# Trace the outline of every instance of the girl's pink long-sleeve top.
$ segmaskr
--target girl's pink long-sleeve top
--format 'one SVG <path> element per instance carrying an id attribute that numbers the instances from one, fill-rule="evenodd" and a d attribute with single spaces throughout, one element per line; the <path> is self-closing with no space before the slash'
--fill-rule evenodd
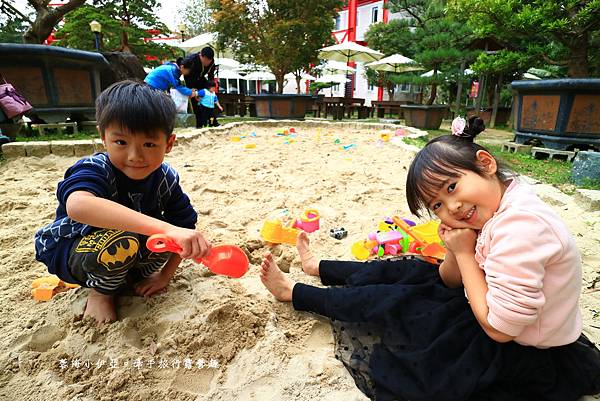
<path id="1" fill-rule="evenodd" d="M 581 335 L 582 319 L 578 304 L 582 281 L 581 257 L 574 239 L 566 225 L 551 208 L 535 195 L 530 187 L 514 178 L 505 192 L 498 210 L 480 231 L 477 241 L 475 259 L 484 271 L 488 287 L 487 302 L 489 308 L 488 321 L 491 326 L 504 333 L 515 337 L 516 342 L 541 348 L 564 345 L 574 342 Z"/>

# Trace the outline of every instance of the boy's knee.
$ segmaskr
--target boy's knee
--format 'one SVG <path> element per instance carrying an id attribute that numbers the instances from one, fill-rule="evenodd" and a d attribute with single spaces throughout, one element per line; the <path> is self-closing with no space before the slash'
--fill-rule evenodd
<path id="1" fill-rule="evenodd" d="M 83 272 L 106 276 L 113 276 L 121 274 L 134 265 L 138 258 L 138 253 L 140 249 L 140 239 L 138 234 L 119 230 L 102 229 L 83 237 L 72 250 L 70 255 L 69 264 L 71 268 L 77 270 L 81 269 Z"/>

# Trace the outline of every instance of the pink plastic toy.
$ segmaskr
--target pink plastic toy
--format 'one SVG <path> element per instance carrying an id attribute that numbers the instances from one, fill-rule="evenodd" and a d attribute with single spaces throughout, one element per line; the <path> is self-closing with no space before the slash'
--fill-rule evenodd
<path id="1" fill-rule="evenodd" d="M 320 216 L 318 211 L 314 209 L 310 209 L 305 211 L 299 219 L 297 219 L 293 226 L 294 228 L 298 228 L 308 233 L 312 233 L 320 228 Z"/>

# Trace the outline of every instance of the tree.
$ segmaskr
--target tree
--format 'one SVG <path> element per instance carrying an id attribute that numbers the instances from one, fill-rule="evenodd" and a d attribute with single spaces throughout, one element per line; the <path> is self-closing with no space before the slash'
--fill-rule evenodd
<path id="1" fill-rule="evenodd" d="M 461 59 L 467 57 L 466 44 L 470 33 L 467 27 L 445 13 L 446 0 L 390 0 L 388 4 L 391 12 L 401 12 L 408 17 L 409 25 L 414 27 L 415 36 L 413 41 L 415 56 L 415 60 L 428 69 L 433 70 L 433 76 L 425 80 L 409 78 L 413 84 L 426 82 L 431 85 L 430 96 L 426 104 L 432 105 L 437 95 L 437 88 L 444 80 L 447 73 L 452 73 L 457 69 Z"/>
<path id="2" fill-rule="evenodd" d="M 63 18 L 69 12 L 81 6 L 85 3 L 85 0 L 71 0 L 67 3 L 58 7 L 49 6 L 50 0 L 27 0 L 28 4 L 33 7 L 36 13 L 35 19 L 24 35 L 24 42 L 32 44 L 41 44 L 51 34 L 55 27 Z"/>
<path id="3" fill-rule="evenodd" d="M 371 25 L 365 35 L 365 39 L 371 48 L 381 51 L 386 57 L 395 54 L 400 54 L 410 58 L 414 57 L 414 50 L 412 44 L 415 39 L 414 35 L 410 30 L 409 20 L 405 19 L 397 19 L 384 23 L 382 22 Z M 394 90 L 396 85 L 394 74 L 389 72 L 384 72 L 367 69 L 366 74 L 366 78 L 370 84 L 386 88 L 390 99 L 393 99 Z"/>
<path id="4" fill-rule="evenodd" d="M 450 0 L 450 9 L 457 15 L 468 16 L 468 22 L 478 36 L 493 36 L 508 43 L 512 41 L 519 41 L 521 45 L 516 49 L 541 63 L 566 66 L 570 77 L 587 77 L 591 71 L 598 71 L 600 61 L 597 56 L 600 51 L 600 42 L 598 38 L 600 31 L 600 0 L 568 0 L 564 1 L 548 0 L 524 1 L 516 0 Z"/>
<path id="5" fill-rule="evenodd" d="M 163 24 L 158 22 L 154 16 L 146 16 L 143 20 L 130 18 L 127 23 L 122 19 L 123 9 L 112 2 L 107 2 L 96 6 L 84 5 L 65 16 L 64 24 L 55 35 L 60 46 L 86 50 L 95 50 L 94 37 L 90 29 L 89 23 L 94 20 L 102 23 L 102 48 L 107 51 L 126 51 L 135 54 L 146 65 L 145 55 L 156 56 L 162 59 L 171 57 L 175 54 L 170 47 L 142 40 L 150 35 L 147 31 L 139 26 L 143 24 L 160 30 L 166 28 Z M 126 6 L 130 7 L 136 3 L 130 0 Z"/>
<path id="6" fill-rule="evenodd" d="M 309 63 L 316 60 L 318 49 L 328 44 L 331 40 L 331 33 L 337 11 L 344 3 L 340 0 L 307 0 L 303 1 L 275 0 L 266 0 L 259 2 L 252 0 L 210 0 L 209 7 L 213 10 L 214 30 L 219 33 L 219 41 L 222 48 L 230 47 L 242 61 L 251 62 L 268 66 L 276 78 L 279 94 L 283 91 L 284 75 L 289 72 L 305 69 Z"/>
<path id="7" fill-rule="evenodd" d="M 204 32 L 206 32 L 212 20 L 211 15 L 212 11 L 208 7 L 205 0 L 186 0 L 186 2 L 180 5 L 178 9 L 179 14 L 181 17 L 181 22 L 186 26 L 189 37 L 196 36 Z"/>

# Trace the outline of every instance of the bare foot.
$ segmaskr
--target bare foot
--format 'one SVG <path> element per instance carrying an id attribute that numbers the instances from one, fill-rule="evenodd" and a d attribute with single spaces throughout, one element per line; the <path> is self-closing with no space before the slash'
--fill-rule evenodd
<path id="1" fill-rule="evenodd" d="M 114 296 L 110 295 L 106 295 L 91 289 L 87 299 L 86 309 L 85 307 L 84 317 L 89 316 L 93 317 L 98 323 L 98 324 L 114 322 L 116 319 L 116 313 L 114 305 Z"/>
<path id="2" fill-rule="evenodd" d="M 261 280 L 267 289 L 274 295 L 277 300 L 287 302 L 292 301 L 292 293 L 295 282 L 285 275 L 279 268 L 273 258 L 272 253 L 266 253 L 261 264 L 260 276 Z"/>
<path id="3" fill-rule="evenodd" d="M 310 241 L 308 236 L 306 232 L 301 231 L 298 236 L 296 243 L 297 250 L 298 250 L 302 265 L 302 268 L 305 273 L 312 276 L 319 276 L 319 261 L 316 256 L 313 255 L 309 248 Z"/>

